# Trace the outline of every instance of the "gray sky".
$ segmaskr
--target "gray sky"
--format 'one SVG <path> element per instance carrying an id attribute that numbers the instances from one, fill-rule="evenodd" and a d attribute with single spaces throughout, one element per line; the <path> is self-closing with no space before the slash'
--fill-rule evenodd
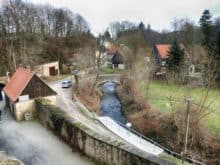
<path id="1" fill-rule="evenodd" d="M 110 22 L 117 21 L 127 20 L 138 23 L 138 22 L 143 21 L 145 25 L 150 24 L 152 28 L 160 31 L 164 29 L 170 29 L 170 22 L 175 18 L 189 17 L 190 18 L 197 23 L 204 9 L 210 9 L 214 17 L 220 16 L 220 0 L 107 0 L 45 0 L 25 0 L 27 1 L 31 1 L 35 3 L 48 4 L 57 7 L 65 7 L 71 9 L 72 11 L 80 14 L 89 22 L 92 32 L 96 34 L 104 31 Z M 0 0 L 1 1 L 5 0 Z"/>

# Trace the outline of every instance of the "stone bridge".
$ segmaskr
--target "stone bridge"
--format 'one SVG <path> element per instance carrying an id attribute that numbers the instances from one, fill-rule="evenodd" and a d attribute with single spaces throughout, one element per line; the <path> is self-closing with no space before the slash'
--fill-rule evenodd
<path id="1" fill-rule="evenodd" d="M 119 82 L 120 74 L 102 74 L 100 75 L 99 76 L 97 86 L 98 87 L 99 87 L 105 83 L 110 81 L 111 82 L 115 83 L 116 85 L 120 85 L 120 80 Z"/>

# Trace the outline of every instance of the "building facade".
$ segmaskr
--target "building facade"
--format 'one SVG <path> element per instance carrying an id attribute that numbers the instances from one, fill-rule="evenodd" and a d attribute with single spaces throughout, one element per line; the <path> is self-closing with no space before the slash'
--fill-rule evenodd
<path id="1" fill-rule="evenodd" d="M 25 114 L 28 113 L 33 113 L 37 112 L 34 99 L 39 97 L 43 97 L 50 100 L 53 104 L 56 104 L 56 92 L 52 89 L 41 79 L 33 72 L 29 70 L 22 68 L 18 68 L 12 76 L 6 85 L 3 90 L 5 94 L 6 106 L 10 111 L 16 119 L 18 121 L 24 120 Z"/>
<path id="2" fill-rule="evenodd" d="M 38 76 L 52 76 L 59 75 L 60 73 L 59 66 L 59 62 L 57 61 L 53 62 L 47 63 L 40 65 L 38 65 L 34 67 L 34 71 L 36 72 Z"/>

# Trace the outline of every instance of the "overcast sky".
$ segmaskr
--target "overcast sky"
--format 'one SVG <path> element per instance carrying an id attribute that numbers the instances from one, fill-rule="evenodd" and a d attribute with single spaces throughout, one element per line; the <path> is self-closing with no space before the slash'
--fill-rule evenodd
<path id="1" fill-rule="evenodd" d="M 46 0 L 25 0 L 27 1 L 31 1 L 35 3 L 48 4 L 57 7 L 65 7 L 71 9 L 72 11 L 80 14 L 88 21 L 91 28 L 92 32 L 96 34 L 104 31 L 110 22 L 117 21 L 127 20 L 138 23 L 138 22 L 143 21 L 145 25 L 150 24 L 153 29 L 161 31 L 161 30 L 170 28 L 170 22 L 175 18 L 189 17 L 190 18 L 197 23 L 204 9 L 210 9 L 214 17 L 220 16 L 220 0 L 107 0 Z M 1 1 L 5 0 L 0 0 Z"/>

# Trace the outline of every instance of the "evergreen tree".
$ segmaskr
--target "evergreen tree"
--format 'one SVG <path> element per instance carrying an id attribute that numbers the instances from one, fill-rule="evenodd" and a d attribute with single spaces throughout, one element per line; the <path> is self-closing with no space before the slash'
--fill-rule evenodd
<path id="1" fill-rule="evenodd" d="M 138 26 L 138 28 L 141 32 L 142 31 L 145 29 L 145 26 L 143 22 L 141 21 Z"/>
<path id="2" fill-rule="evenodd" d="M 184 51 L 180 46 L 177 39 L 175 38 L 173 41 L 173 42 L 168 53 L 169 57 L 167 61 L 168 69 L 171 70 L 176 71 L 180 71 L 180 69 L 181 69 L 184 57 Z"/>
<path id="3" fill-rule="evenodd" d="M 107 40 L 110 40 L 111 38 L 111 36 L 108 30 L 106 30 L 104 34 L 104 38 Z"/>
<path id="4" fill-rule="evenodd" d="M 220 29 L 217 34 L 217 42 L 216 46 L 217 44 L 216 48 L 217 46 L 216 60 L 217 66 L 216 71 L 217 77 L 217 81 L 220 82 Z"/>
<path id="5" fill-rule="evenodd" d="M 211 14 L 209 10 L 204 10 L 204 11 L 201 17 L 199 22 L 200 24 L 201 30 L 204 36 L 204 38 L 202 42 L 204 46 L 208 48 L 209 50 L 211 46 L 211 40 L 212 26 L 212 22 L 211 18 L 212 18 Z"/>
<path id="6" fill-rule="evenodd" d="M 216 45 L 217 49 L 217 53 L 220 61 L 220 29 L 217 34 L 217 45 L 216 43 L 217 47 Z"/>

